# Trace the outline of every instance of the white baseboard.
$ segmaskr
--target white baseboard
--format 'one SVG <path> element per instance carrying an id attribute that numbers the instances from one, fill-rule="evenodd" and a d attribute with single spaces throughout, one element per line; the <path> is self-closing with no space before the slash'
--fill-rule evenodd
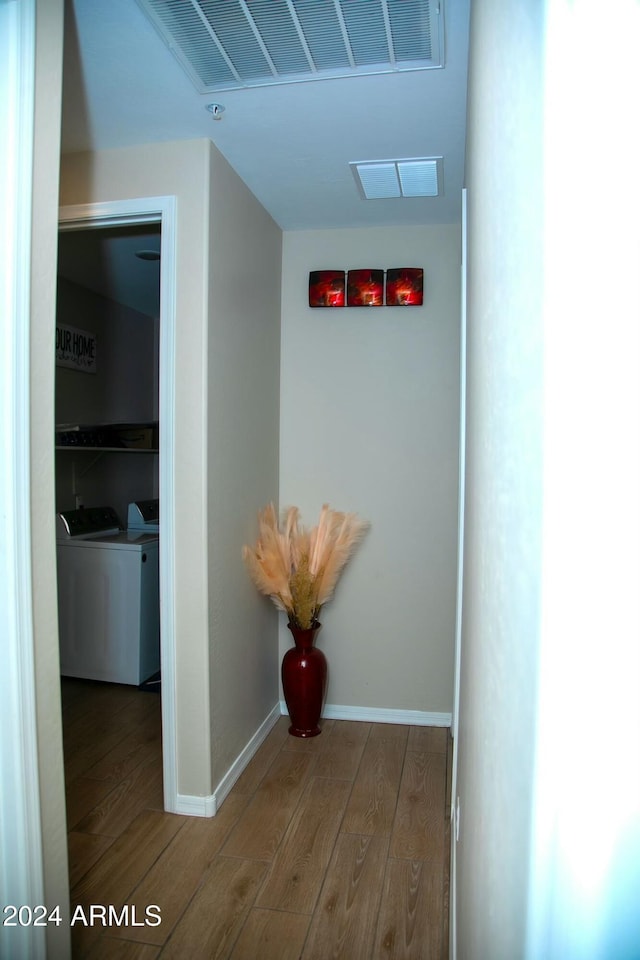
<path id="1" fill-rule="evenodd" d="M 216 788 L 214 794 L 216 802 L 216 808 L 221 804 L 265 739 L 279 718 L 280 714 L 277 703 L 226 773 Z"/>
<path id="2" fill-rule="evenodd" d="M 214 817 L 217 809 L 215 794 L 207 796 L 194 796 L 178 794 L 175 812 L 177 814 L 195 817 Z"/>
<path id="3" fill-rule="evenodd" d="M 336 704 L 325 704 L 321 715 L 325 719 L 350 720 L 381 723 L 389 723 L 425 726 L 451 727 L 452 713 L 438 713 L 422 711 L 340 705 Z M 280 711 L 284 716 L 288 713 L 285 701 L 280 701 Z"/>
<path id="4" fill-rule="evenodd" d="M 208 796 L 201 797 L 178 794 L 176 813 L 189 816 L 206 817 L 213 817 L 224 800 L 281 715 L 279 704 L 276 704 L 228 770 L 212 794 Z"/>

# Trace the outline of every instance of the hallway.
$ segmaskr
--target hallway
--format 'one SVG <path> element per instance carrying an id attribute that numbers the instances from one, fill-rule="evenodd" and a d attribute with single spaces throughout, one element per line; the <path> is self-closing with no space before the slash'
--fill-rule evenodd
<path id="1" fill-rule="evenodd" d="M 73 928 L 74 957 L 203 958 L 282 960 L 342 957 L 346 960 L 375 960 L 379 958 L 443 960 L 448 956 L 449 791 L 451 741 L 447 729 L 327 720 L 318 739 L 301 740 L 288 736 L 288 716 L 279 720 L 212 820 L 163 814 L 159 697 L 132 688 L 64 679 L 62 684 L 72 904 L 78 918 Z M 113 905 L 112 925 L 105 931 L 98 913 L 95 926 L 87 925 L 91 907 Z"/>

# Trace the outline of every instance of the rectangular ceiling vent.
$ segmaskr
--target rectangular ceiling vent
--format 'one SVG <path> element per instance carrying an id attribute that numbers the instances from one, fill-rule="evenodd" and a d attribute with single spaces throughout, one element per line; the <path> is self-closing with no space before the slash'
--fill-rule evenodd
<path id="1" fill-rule="evenodd" d="M 201 93 L 326 78 L 443 67 L 443 19 L 440 0 L 138 0 L 139 5 L 151 20 Z"/>
<path id="2" fill-rule="evenodd" d="M 362 196 L 365 200 L 400 198 L 435 197 L 441 195 L 443 179 L 442 170 L 442 157 L 416 158 L 399 160 L 363 161 L 349 163 Z"/>

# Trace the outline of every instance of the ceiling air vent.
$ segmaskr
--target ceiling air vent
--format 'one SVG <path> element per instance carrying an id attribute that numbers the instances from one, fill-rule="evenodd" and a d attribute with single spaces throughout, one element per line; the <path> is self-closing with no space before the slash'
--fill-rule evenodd
<path id="1" fill-rule="evenodd" d="M 443 66 L 443 19 L 440 0 L 138 0 L 139 5 L 149 17 L 201 93 L 326 78 L 433 68 Z"/>
<path id="2" fill-rule="evenodd" d="M 369 200 L 375 199 L 429 197 L 439 196 L 442 191 L 442 156 L 432 158 L 415 158 L 400 160 L 368 161 L 352 162 L 350 166 L 363 198 Z"/>

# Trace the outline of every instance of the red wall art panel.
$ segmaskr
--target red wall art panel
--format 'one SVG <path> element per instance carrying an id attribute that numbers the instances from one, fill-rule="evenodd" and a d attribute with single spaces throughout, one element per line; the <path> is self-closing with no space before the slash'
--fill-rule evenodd
<path id="1" fill-rule="evenodd" d="M 309 307 L 345 307 L 345 270 L 320 270 L 309 272 Z"/>
<path id="2" fill-rule="evenodd" d="M 383 306 L 384 271 L 380 269 L 360 269 L 348 271 L 347 284 L 347 306 Z"/>
<path id="3" fill-rule="evenodd" d="M 423 304 L 423 268 L 392 268 L 387 270 L 386 279 L 386 306 L 418 306 Z"/>

